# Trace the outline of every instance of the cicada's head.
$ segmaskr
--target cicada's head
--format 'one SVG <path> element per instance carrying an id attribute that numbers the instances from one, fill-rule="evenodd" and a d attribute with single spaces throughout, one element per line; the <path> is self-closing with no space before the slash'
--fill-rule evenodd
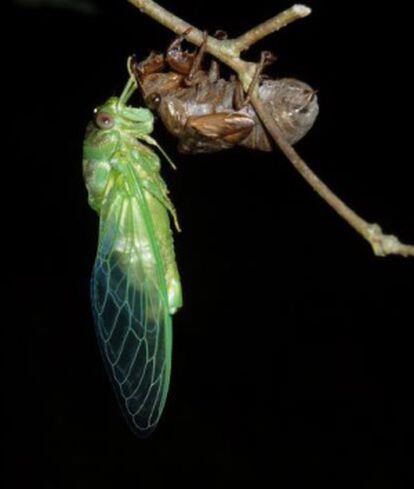
<path id="1" fill-rule="evenodd" d="M 153 129 L 154 118 L 150 110 L 143 108 L 137 108 L 128 106 L 122 103 L 118 97 L 110 97 L 105 103 L 94 110 L 94 117 L 87 127 L 86 132 L 84 149 L 90 158 L 99 158 L 111 155 L 116 148 L 120 139 L 124 136 L 140 137 L 151 133 Z"/>
<path id="2" fill-rule="evenodd" d="M 153 130 L 154 118 L 150 110 L 143 108 L 139 108 L 128 106 L 122 103 L 118 97 L 111 97 L 109 100 L 95 110 L 94 117 L 94 122 L 97 128 L 104 131 L 116 130 L 122 132 L 126 132 L 131 134 L 142 135 L 150 134 Z"/>

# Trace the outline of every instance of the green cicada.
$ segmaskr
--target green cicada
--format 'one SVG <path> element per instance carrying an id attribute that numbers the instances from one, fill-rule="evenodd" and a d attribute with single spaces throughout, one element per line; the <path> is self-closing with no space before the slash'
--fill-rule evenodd
<path id="1" fill-rule="evenodd" d="M 90 206 L 100 215 L 99 243 L 91 281 L 91 298 L 98 340 L 105 363 L 123 413 L 133 431 L 141 436 L 148 436 L 157 425 L 165 404 L 170 380 L 172 345 L 172 316 L 182 304 L 181 286 L 174 253 L 173 239 L 170 223 L 170 214 L 179 230 L 174 207 L 168 196 L 168 190 L 160 175 L 160 161 L 150 146 L 159 146 L 150 135 L 153 129 L 153 114 L 147 109 L 128 106 L 127 102 L 136 88 L 131 77 L 120 98 L 113 97 L 94 111 L 94 119 L 87 126 L 84 144 L 83 170 Z"/>

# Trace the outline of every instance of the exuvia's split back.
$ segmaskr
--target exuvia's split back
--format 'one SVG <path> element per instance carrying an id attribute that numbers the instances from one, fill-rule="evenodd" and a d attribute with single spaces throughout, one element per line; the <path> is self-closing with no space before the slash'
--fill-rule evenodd
<path id="1" fill-rule="evenodd" d="M 112 98 L 96 110 L 94 120 L 88 124 L 85 138 L 83 167 L 90 205 L 100 216 L 99 244 L 91 282 L 91 298 L 98 340 L 107 370 L 123 413 L 132 430 L 141 436 L 148 436 L 157 425 L 165 405 L 170 379 L 172 347 L 172 325 L 171 316 L 182 304 L 181 286 L 175 258 L 170 220 L 170 214 L 178 227 L 174 208 L 168 196 L 168 190 L 160 175 L 160 161 L 148 144 L 156 144 L 149 136 L 153 127 L 153 115 L 148 109 L 130 107 L 125 104 L 133 89 L 130 81 L 120 99 Z"/>

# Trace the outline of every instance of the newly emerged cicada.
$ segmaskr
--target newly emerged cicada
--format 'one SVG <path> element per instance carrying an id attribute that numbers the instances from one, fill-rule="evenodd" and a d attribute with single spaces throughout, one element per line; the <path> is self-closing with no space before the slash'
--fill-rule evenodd
<path id="1" fill-rule="evenodd" d="M 172 347 L 172 316 L 182 305 L 181 285 L 175 259 L 170 219 L 171 215 L 179 230 L 174 207 L 169 198 L 167 188 L 160 175 L 160 161 L 150 146 L 158 146 L 150 135 L 153 129 L 153 116 L 150 110 L 128 106 L 127 101 L 136 87 L 131 77 L 120 98 L 112 97 L 95 111 L 93 120 L 88 124 L 84 142 L 83 170 L 90 205 L 100 216 L 99 243 L 91 283 L 91 299 L 99 345 L 121 408 L 132 430 L 141 436 L 147 436 L 157 425 L 166 401 L 170 378 Z"/>

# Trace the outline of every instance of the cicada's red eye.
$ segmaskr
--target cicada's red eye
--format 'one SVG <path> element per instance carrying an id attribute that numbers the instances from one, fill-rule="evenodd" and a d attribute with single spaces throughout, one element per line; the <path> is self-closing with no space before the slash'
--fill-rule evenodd
<path id="1" fill-rule="evenodd" d="M 97 126 L 101 129 L 110 129 L 114 126 L 115 122 L 113 117 L 109 114 L 104 112 L 97 112 L 95 116 L 95 122 Z"/>

